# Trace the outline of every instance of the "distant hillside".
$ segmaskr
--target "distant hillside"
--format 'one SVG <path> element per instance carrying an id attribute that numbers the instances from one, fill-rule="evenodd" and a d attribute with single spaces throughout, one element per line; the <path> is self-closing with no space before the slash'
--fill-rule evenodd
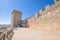
<path id="1" fill-rule="evenodd" d="M 0 28 L 6 27 L 10 27 L 12 25 L 0 25 Z"/>

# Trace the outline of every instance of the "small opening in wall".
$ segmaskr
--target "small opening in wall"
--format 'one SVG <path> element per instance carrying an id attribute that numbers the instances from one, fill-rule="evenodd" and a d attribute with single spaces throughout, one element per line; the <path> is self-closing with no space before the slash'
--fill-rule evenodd
<path id="1" fill-rule="evenodd" d="M 60 0 L 55 0 L 58 2 Z"/>
<path id="2" fill-rule="evenodd" d="M 39 17 L 41 15 L 39 14 L 36 16 Z"/>

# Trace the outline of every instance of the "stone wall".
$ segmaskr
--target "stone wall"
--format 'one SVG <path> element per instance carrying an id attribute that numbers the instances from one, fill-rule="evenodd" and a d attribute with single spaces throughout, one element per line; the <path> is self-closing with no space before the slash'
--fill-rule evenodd
<path id="1" fill-rule="evenodd" d="M 54 5 L 50 6 L 51 5 L 46 6 L 45 10 L 42 10 L 37 14 L 28 19 L 27 18 L 28 24 L 28 26 L 33 29 L 36 29 L 46 31 L 54 33 L 60 33 L 60 2 L 55 3 Z"/>

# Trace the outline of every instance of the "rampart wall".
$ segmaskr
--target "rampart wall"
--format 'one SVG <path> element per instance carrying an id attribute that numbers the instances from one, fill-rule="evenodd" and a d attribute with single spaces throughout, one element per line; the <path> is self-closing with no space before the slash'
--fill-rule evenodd
<path id="1" fill-rule="evenodd" d="M 57 3 L 51 6 L 49 5 L 46 6 L 45 10 L 39 10 L 41 11 L 37 14 L 28 19 L 27 19 L 29 27 L 33 29 L 38 29 L 39 30 L 46 31 L 54 33 L 60 33 L 60 2 L 58 3 Z"/>

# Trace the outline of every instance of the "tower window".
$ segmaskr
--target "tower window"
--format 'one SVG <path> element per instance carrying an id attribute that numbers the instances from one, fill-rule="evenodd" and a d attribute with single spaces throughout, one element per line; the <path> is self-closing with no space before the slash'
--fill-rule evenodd
<path id="1" fill-rule="evenodd" d="M 39 17 L 41 15 L 39 14 L 36 16 Z"/>
<path id="2" fill-rule="evenodd" d="M 55 0 L 58 2 L 60 0 Z"/>

